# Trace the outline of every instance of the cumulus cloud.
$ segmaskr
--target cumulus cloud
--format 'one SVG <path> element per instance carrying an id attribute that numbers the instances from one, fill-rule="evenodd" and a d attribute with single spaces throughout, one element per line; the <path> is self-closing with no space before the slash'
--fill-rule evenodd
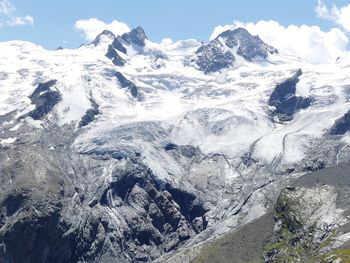
<path id="1" fill-rule="evenodd" d="M 34 23 L 34 19 L 30 15 L 22 16 L 24 17 L 19 16 L 15 16 L 14 14 L 16 10 L 15 6 L 14 6 L 10 0 L 0 0 L 0 25 L 2 26 L 6 25 L 10 26 L 31 25 L 35 24 Z"/>
<path id="2" fill-rule="evenodd" d="M 303 25 L 299 26 L 291 25 L 287 27 L 282 26 L 278 22 L 269 20 L 271 21 L 260 21 L 256 23 L 245 23 L 236 21 L 231 25 L 222 25 L 215 28 L 211 36 L 211 40 L 225 30 L 232 29 L 239 27 L 245 27 L 252 35 L 259 35 L 262 40 L 278 49 L 281 54 L 297 56 L 308 62 L 317 64 L 333 62 L 340 56 L 342 56 L 347 53 L 347 47 L 349 40 L 347 36 L 338 28 L 333 28 L 326 32 L 322 31 L 319 26 L 313 26 Z"/>
<path id="3" fill-rule="evenodd" d="M 333 4 L 331 8 L 328 8 L 324 2 L 320 0 L 318 0 L 318 3 L 315 9 L 318 18 L 320 18 L 328 20 L 333 22 L 340 26 L 348 32 L 350 32 L 350 4 L 346 6 L 339 8 L 335 5 L 334 6 Z"/>
<path id="4" fill-rule="evenodd" d="M 87 40 L 90 41 L 94 40 L 96 36 L 100 34 L 103 30 L 108 30 L 112 32 L 116 35 L 120 35 L 122 34 L 130 31 L 130 29 L 128 25 L 122 22 L 115 20 L 108 24 L 95 18 L 91 18 L 89 19 L 84 19 L 76 21 L 74 27 L 76 31 L 81 32 L 83 37 Z"/>
<path id="5" fill-rule="evenodd" d="M 170 38 L 166 38 L 162 39 L 162 40 L 160 44 L 162 46 L 167 46 L 173 44 L 173 40 Z"/>
<path id="6" fill-rule="evenodd" d="M 215 27 L 210 37 L 210 41 L 211 40 L 215 39 L 218 35 L 225 31 L 229 30 L 233 30 L 243 24 L 242 23 L 238 21 L 236 21 L 232 23 L 234 24 L 228 25 L 219 25 Z"/>
<path id="7" fill-rule="evenodd" d="M 6 0 L 0 0 L 0 13 L 4 15 L 9 15 L 13 12 L 15 11 L 15 7 L 14 6 L 10 1 Z"/>
<path id="8" fill-rule="evenodd" d="M 32 25 L 34 24 L 34 20 L 31 16 L 27 15 L 28 16 L 20 17 L 13 17 L 9 20 L 8 20 L 7 24 L 11 26 L 15 26 L 26 25 Z"/>

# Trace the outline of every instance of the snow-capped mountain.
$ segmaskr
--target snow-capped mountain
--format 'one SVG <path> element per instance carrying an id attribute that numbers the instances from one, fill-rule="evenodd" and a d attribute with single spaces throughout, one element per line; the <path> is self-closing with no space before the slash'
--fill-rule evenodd
<path id="1" fill-rule="evenodd" d="M 235 66 L 235 61 L 243 59 L 247 61 L 251 61 L 260 59 L 263 60 L 267 58 L 269 54 L 274 54 L 279 52 L 274 48 L 266 44 L 257 36 L 252 36 L 245 28 L 238 28 L 234 30 L 229 30 L 222 33 L 208 44 L 203 45 L 196 51 L 195 62 L 199 68 L 206 73 L 219 71 L 225 68 Z"/>
<path id="2" fill-rule="evenodd" d="M 109 31 L 103 31 L 92 43 L 73 50 L 61 49 L 49 51 L 28 42 L 14 41 L 0 43 L 0 169 L 1 173 L 0 216 L 0 257 L 7 262 L 150 262 L 190 262 L 204 245 L 261 217 L 273 208 L 280 192 L 292 179 L 305 173 L 348 162 L 350 154 L 349 81 L 350 58 L 345 56 L 332 64 L 315 65 L 304 62 L 297 58 L 280 55 L 277 50 L 242 28 L 224 32 L 209 43 L 187 40 L 169 44 L 158 44 L 150 41 L 140 26 L 118 37 Z M 24 232 L 27 238 L 21 239 Z"/>

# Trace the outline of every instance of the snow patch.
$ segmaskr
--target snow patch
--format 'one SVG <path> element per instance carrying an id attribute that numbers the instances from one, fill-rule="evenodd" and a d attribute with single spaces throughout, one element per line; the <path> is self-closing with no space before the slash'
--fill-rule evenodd
<path id="1" fill-rule="evenodd" d="M 18 138 L 5 138 L 7 139 L 2 139 L 0 142 L 1 145 L 4 146 L 9 146 L 14 143 L 17 139 Z"/>

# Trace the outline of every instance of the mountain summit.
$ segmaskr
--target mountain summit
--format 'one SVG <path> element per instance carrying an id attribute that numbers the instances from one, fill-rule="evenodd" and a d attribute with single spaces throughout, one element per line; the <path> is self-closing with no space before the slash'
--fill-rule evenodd
<path id="1" fill-rule="evenodd" d="M 143 28 L 139 26 L 128 33 L 123 34 L 121 37 L 126 43 L 136 45 L 141 47 L 145 46 L 145 40 L 147 40 L 148 39 L 145 32 L 144 32 Z"/>
<path id="2" fill-rule="evenodd" d="M 101 43 L 102 39 L 103 38 L 112 39 L 112 41 L 115 37 L 114 33 L 108 30 L 105 30 L 103 31 L 96 37 L 92 43 L 93 45 L 97 46 Z"/>
<path id="3" fill-rule="evenodd" d="M 249 33 L 246 29 L 242 28 L 238 28 L 233 30 L 228 30 L 220 34 L 216 39 L 223 39 L 227 47 L 232 49 L 237 48 L 237 55 L 241 56 L 247 60 L 250 61 L 261 58 L 262 59 L 266 59 L 269 54 L 274 54 L 278 53 L 278 50 L 262 41 L 259 36 L 254 36 Z"/>
<path id="4" fill-rule="evenodd" d="M 269 54 L 278 54 L 278 50 L 263 42 L 258 36 L 253 36 L 245 28 L 238 28 L 233 30 L 228 30 L 222 33 L 209 43 L 202 46 L 196 51 L 197 58 L 196 58 L 195 62 L 202 71 L 207 72 L 214 72 L 233 65 L 239 55 L 248 61 L 252 61 L 260 59 L 266 59 Z"/>

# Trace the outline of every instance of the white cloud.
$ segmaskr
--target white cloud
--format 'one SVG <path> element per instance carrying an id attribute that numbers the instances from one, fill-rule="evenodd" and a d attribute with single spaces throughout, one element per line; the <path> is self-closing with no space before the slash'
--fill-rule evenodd
<path id="1" fill-rule="evenodd" d="M 11 17 L 11 19 L 7 21 L 7 24 L 10 26 L 14 26 L 27 25 L 32 25 L 34 24 L 34 20 L 31 16 L 27 15 L 28 16 L 20 17 Z"/>
<path id="2" fill-rule="evenodd" d="M 160 44 L 162 46 L 167 46 L 173 44 L 173 40 L 170 38 L 166 38 L 162 39 L 162 40 Z"/>
<path id="3" fill-rule="evenodd" d="M 236 21 L 233 24 L 229 25 L 219 25 L 215 27 L 210 37 L 210 40 L 212 40 L 216 38 L 217 36 L 223 32 L 228 30 L 232 30 L 236 28 L 240 22 Z"/>
<path id="4" fill-rule="evenodd" d="M 29 15 L 23 16 L 24 17 L 16 16 L 14 14 L 16 10 L 15 6 L 12 4 L 10 0 L 0 0 L 0 26 L 8 25 L 9 26 L 31 25 L 35 24 L 34 23 L 34 19 Z"/>
<path id="5" fill-rule="evenodd" d="M 315 9 L 317 16 L 317 17 L 325 19 L 333 22 L 337 24 L 343 28 L 348 32 L 350 32 L 350 4 L 346 6 L 339 8 L 335 5 L 332 5 L 332 8 L 328 8 L 324 2 L 320 0 L 318 0 L 318 3 Z"/>
<path id="6" fill-rule="evenodd" d="M 316 7 L 315 8 L 316 13 L 318 18 L 321 18 L 329 20 L 334 20 L 336 19 L 336 15 L 336 13 L 335 15 L 336 10 L 334 5 L 332 11 L 328 9 L 328 8 L 323 1 L 318 0 L 318 3 Z"/>
<path id="7" fill-rule="evenodd" d="M 120 35 L 126 32 L 129 32 L 130 30 L 129 26 L 127 24 L 115 20 L 108 24 L 95 18 L 91 18 L 89 19 L 85 19 L 76 21 L 74 27 L 76 31 L 81 32 L 83 37 L 87 40 L 90 41 L 94 40 L 96 36 L 100 34 L 103 30 L 108 30 L 112 32 L 116 35 Z"/>
<path id="8" fill-rule="evenodd" d="M 252 35 L 259 35 L 262 40 L 278 49 L 281 54 L 297 56 L 308 62 L 316 64 L 333 62 L 340 56 L 347 54 L 347 45 L 349 41 L 348 37 L 338 28 L 333 28 L 327 32 L 322 31 L 319 26 L 312 26 L 304 25 L 298 26 L 292 25 L 285 27 L 274 21 L 260 21 L 256 23 L 245 23 L 236 21 L 232 25 L 218 26 L 215 28 L 211 36 L 212 39 L 225 30 L 232 29 L 239 27 L 245 27 Z"/>
<path id="9" fill-rule="evenodd" d="M 11 13 L 15 11 L 15 7 L 14 6 L 10 1 L 6 0 L 0 0 L 0 13 L 7 16 L 11 14 Z"/>

